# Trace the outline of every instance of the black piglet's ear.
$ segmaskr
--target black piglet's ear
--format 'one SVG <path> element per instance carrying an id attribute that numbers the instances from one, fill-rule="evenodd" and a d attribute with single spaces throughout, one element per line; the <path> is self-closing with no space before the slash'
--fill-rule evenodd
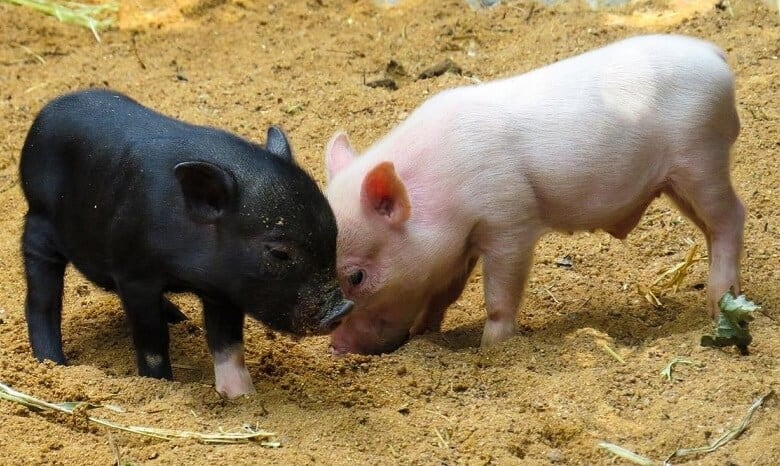
<path id="1" fill-rule="evenodd" d="M 270 152 L 286 160 L 291 161 L 293 160 L 292 152 L 288 141 L 282 130 L 276 126 L 269 126 L 267 133 L 266 149 Z"/>
<path id="2" fill-rule="evenodd" d="M 236 182 L 232 174 L 220 167 L 207 162 L 197 161 L 190 161 L 177 164 L 173 169 L 179 182 L 185 201 L 187 211 L 193 222 L 205 224 L 215 223 L 223 214 L 234 198 L 236 190 Z"/>

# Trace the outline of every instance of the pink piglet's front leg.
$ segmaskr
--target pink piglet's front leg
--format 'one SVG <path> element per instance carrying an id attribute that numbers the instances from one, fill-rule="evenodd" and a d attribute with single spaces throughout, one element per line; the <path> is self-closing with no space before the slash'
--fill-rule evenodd
<path id="1" fill-rule="evenodd" d="M 436 332 L 440 331 L 445 312 L 450 305 L 455 302 L 462 293 L 465 286 L 476 264 L 478 257 L 473 257 L 468 259 L 462 274 L 458 275 L 444 290 L 437 293 L 429 300 L 426 310 L 418 317 L 410 331 L 411 336 L 422 334 L 429 332 Z"/>
<path id="2" fill-rule="evenodd" d="M 533 260 L 533 251 L 536 240 L 535 236 L 528 235 L 525 239 L 515 238 L 503 247 L 493 247 L 483 254 L 484 294 L 488 317 L 484 327 L 481 343 L 481 347 L 488 347 L 506 340 L 514 335 L 516 327 L 516 317 L 528 278 Z"/>

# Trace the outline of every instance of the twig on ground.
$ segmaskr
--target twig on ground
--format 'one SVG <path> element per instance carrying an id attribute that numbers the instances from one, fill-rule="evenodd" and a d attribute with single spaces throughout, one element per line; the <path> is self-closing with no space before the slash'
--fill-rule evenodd
<path id="1" fill-rule="evenodd" d="M 754 414 L 763 404 L 767 400 L 771 398 L 774 394 L 774 390 L 770 390 L 767 394 L 759 398 L 751 405 L 739 426 L 734 427 L 725 432 L 723 435 L 714 441 L 708 446 L 693 448 L 679 448 L 665 459 L 664 465 L 670 465 L 670 459 L 685 456 L 710 453 L 716 450 L 740 435 L 747 429 L 748 425 Z"/>
<path id="2" fill-rule="evenodd" d="M 642 466 L 654 466 L 658 464 L 650 459 L 618 445 L 607 442 L 601 442 L 597 445 L 615 455 L 635 464 Z"/>
<path id="3" fill-rule="evenodd" d="M 440 448 L 450 448 L 449 441 L 449 435 L 445 429 L 444 435 L 442 434 L 438 428 L 434 427 L 433 429 L 438 438 Z"/>
<path id="4" fill-rule="evenodd" d="M 605 352 L 622 364 L 625 364 L 625 360 L 610 347 L 609 346 L 606 342 L 603 342 L 599 344 Z"/>
<path id="5" fill-rule="evenodd" d="M 120 450 L 114 441 L 111 431 L 108 431 L 108 437 L 109 445 L 111 449 L 115 459 L 116 466 L 122 466 Z"/>
<path id="6" fill-rule="evenodd" d="M 46 62 L 42 56 L 38 54 L 28 47 L 23 45 L 19 45 L 20 48 L 28 54 L 34 58 L 41 64 L 45 64 Z"/>

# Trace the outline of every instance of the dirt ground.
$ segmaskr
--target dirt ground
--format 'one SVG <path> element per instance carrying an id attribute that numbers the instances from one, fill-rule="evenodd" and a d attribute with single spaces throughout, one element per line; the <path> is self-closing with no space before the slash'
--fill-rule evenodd
<path id="1" fill-rule="evenodd" d="M 679 447 L 703 446 L 738 424 L 756 398 L 780 386 L 780 160 L 780 16 L 759 1 L 680 2 L 676 9 L 648 1 L 599 13 L 574 4 L 545 8 L 526 1 L 504 1 L 496 8 L 475 12 L 458 0 L 433 1 L 405 0 L 388 9 L 368 1 L 332 0 L 269 2 L 194 0 L 166 4 L 145 0 L 124 3 L 118 29 L 102 33 L 98 44 L 89 32 L 23 8 L 0 4 L 0 286 L 0 382 L 50 401 L 81 400 L 122 406 L 124 414 L 101 409 L 90 413 L 124 423 L 200 431 L 239 430 L 246 424 L 274 431 L 281 448 L 252 445 L 210 446 L 187 440 L 165 442 L 97 427 L 80 418 L 34 412 L 0 400 L 0 453 L 4 464 L 622 464 L 596 445 L 608 440 L 660 461 Z M 520 335 L 492 349 L 477 349 L 485 315 L 480 274 L 475 274 L 461 299 L 449 309 L 442 333 L 417 337 L 392 355 L 333 358 L 329 353 L 327 336 L 296 340 L 268 331 L 255 321 L 247 322 L 247 360 L 258 394 L 227 403 L 216 394 L 197 301 L 187 295 L 174 297 L 191 320 L 171 327 L 175 383 L 137 378 L 128 327 L 116 296 L 99 290 L 72 270 L 66 278 L 63 333 L 69 368 L 37 363 L 31 356 L 23 312 L 25 289 L 18 243 L 25 207 L 17 179 L 18 154 L 33 116 L 52 96 L 88 86 L 109 86 L 174 117 L 224 128 L 261 141 L 269 124 L 279 124 L 288 132 L 299 160 L 323 184 L 323 147 L 333 131 L 345 128 L 358 148 L 366 148 L 437 90 L 517 73 L 626 37 L 651 31 L 689 34 L 714 41 L 727 51 L 737 79 L 737 94 L 743 129 L 733 155 L 733 180 L 748 209 L 743 270 L 744 291 L 765 308 L 754 323 L 751 355 L 699 347 L 699 340 L 712 326 L 704 311 L 706 260 L 696 263 L 679 291 L 662 294 L 662 307 L 651 306 L 636 290 L 682 260 L 693 242 L 703 245 L 703 236 L 663 199 L 654 203 L 634 233 L 621 243 L 604 233 L 547 236 L 539 245 L 531 282 L 518 320 Z M 673 460 L 679 464 L 780 465 L 780 406 L 775 396 L 757 412 L 745 434 L 712 454 Z M 450 57 L 464 72 L 417 80 L 420 71 Z M 677 355 L 701 361 L 702 367 L 678 366 L 672 381 L 663 380 L 658 372 Z M 387 77 L 395 80 L 398 90 L 368 87 L 364 83 Z M 566 254 L 572 257 L 573 268 L 555 265 Z M 386 71 L 391 60 L 403 68 Z"/>

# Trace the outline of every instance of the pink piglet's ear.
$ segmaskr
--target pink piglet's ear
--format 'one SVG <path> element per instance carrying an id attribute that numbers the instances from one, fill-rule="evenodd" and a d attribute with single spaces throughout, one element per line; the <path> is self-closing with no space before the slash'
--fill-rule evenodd
<path id="1" fill-rule="evenodd" d="M 398 227 L 404 224 L 411 215 L 411 206 L 405 186 L 396 173 L 392 162 L 386 161 L 379 164 L 368 172 L 363 181 L 361 195 L 361 202 L 364 208 L 381 216 L 387 220 L 391 226 Z"/>
<path id="2" fill-rule="evenodd" d="M 338 131 L 327 144 L 325 157 L 328 180 L 332 180 L 335 175 L 346 167 L 356 158 L 356 154 L 350 143 L 346 133 Z"/>

